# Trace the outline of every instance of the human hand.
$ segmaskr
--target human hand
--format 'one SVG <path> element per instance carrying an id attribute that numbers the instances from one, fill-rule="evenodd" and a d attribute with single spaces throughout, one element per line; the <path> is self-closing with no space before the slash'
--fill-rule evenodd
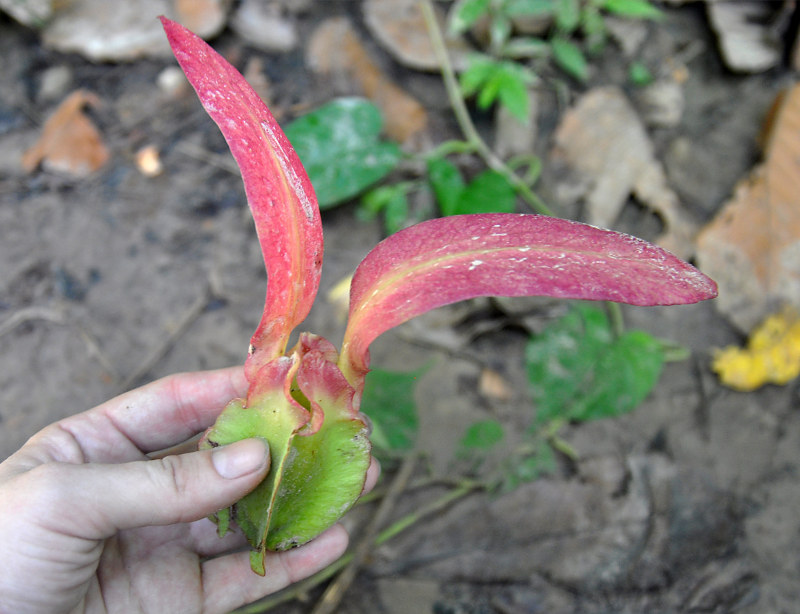
<path id="1" fill-rule="evenodd" d="M 208 372 L 174 375 L 124 394 L 93 409 L 52 424 L 31 438 L 19 451 L 0 464 L 0 613 L 105 612 L 226 612 L 308 576 L 337 559 L 347 547 L 348 533 L 338 524 L 301 548 L 268 555 L 265 578 L 252 573 L 243 536 L 233 532 L 220 539 L 206 516 L 233 503 L 255 487 L 268 472 L 269 458 L 265 443 L 254 438 L 212 450 L 153 457 L 147 456 L 186 440 L 210 426 L 229 399 L 244 396 L 248 387 L 241 367 Z M 374 462 L 368 473 L 366 489 L 372 488 L 378 474 Z"/>

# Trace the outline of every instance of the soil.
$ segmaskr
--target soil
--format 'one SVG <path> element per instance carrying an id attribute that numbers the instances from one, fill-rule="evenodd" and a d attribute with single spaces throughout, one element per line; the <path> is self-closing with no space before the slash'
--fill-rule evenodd
<path id="1" fill-rule="evenodd" d="M 239 178 L 227 168 L 231 162 L 221 135 L 192 95 L 174 98 L 158 89 L 156 77 L 171 61 L 145 60 L 122 64 L 98 64 L 42 48 L 36 34 L 0 16 L 0 233 L 0 458 L 6 457 L 45 424 L 98 404 L 125 389 L 168 374 L 240 364 L 261 312 L 266 278 Z M 339 609 L 346 613 L 738 612 L 758 614 L 796 612 L 800 598 L 800 387 L 798 383 L 741 394 L 722 387 L 708 368 L 712 350 L 742 338 L 709 304 L 683 307 L 623 309 L 627 324 L 689 347 L 692 358 L 667 365 L 659 385 L 638 410 L 623 417 L 567 427 L 563 437 L 581 455 L 578 462 L 562 462 L 556 472 L 502 495 L 473 494 L 376 549 Z M 521 361 L 527 333 L 492 302 L 480 301 L 432 314 L 383 337 L 373 347 L 373 365 L 391 369 L 431 365 L 416 389 L 422 420 L 420 443 L 434 472 L 452 471 L 452 451 L 466 423 L 495 416 L 512 429 L 532 413 Z M 756 76 L 732 75 L 721 65 L 700 7 L 671 8 L 666 21 L 652 28 L 648 52 L 666 58 L 698 40 L 702 50 L 688 60 L 684 115 L 679 126 L 650 133 L 675 189 L 692 215 L 707 221 L 758 157 L 757 135 L 774 95 L 793 78 L 785 68 Z M 41 170 L 26 175 L 19 166 L 20 154 L 37 139 L 42 122 L 60 101 L 43 97 L 42 79 L 53 66 L 70 69 L 70 90 L 82 87 L 98 94 L 102 105 L 89 110 L 113 156 L 108 164 L 91 178 L 78 180 Z M 351 203 L 323 213 L 327 250 L 320 299 L 304 328 L 338 341 L 344 326 L 324 297 L 382 236 L 379 224 L 358 221 Z M 261 55 L 284 117 L 331 97 L 334 87 L 305 71 L 301 51 L 265 56 L 227 32 L 213 43 L 242 67 L 247 57 Z M 428 106 L 434 143 L 457 135 L 438 78 L 406 71 L 375 46 L 375 58 Z M 544 97 L 537 148 L 546 156 L 549 137 L 566 102 L 587 87 L 569 83 L 569 92 Z M 659 234 L 658 218 L 629 202 L 619 227 L 650 239 Z M 625 81 L 624 64 L 613 46 L 599 59 L 593 84 Z M 134 167 L 134 152 L 147 143 L 159 147 L 166 172 L 147 178 Z M 306 35 L 322 17 L 345 12 L 359 20 L 353 2 L 326 2 L 301 17 L 300 28 Z M 510 399 L 482 395 L 477 382 L 485 366 L 498 371 L 511 387 Z M 564 306 L 520 301 L 513 306 L 541 326 Z M 396 517 L 436 497 L 437 491 L 411 491 L 397 503 Z M 314 593 L 283 606 L 288 613 L 310 611 Z M 552 203 L 554 178 L 546 170 L 538 189 Z M 356 533 L 361 511 L 348 520 Z"/>

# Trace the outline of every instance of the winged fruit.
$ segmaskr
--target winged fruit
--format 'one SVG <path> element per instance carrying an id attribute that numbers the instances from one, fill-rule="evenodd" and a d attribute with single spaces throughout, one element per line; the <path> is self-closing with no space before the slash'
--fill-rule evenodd
<path id="1" fill-rule="evenodd" d="M 392 235 L 376 246 L 359 265 L 352 280 L 349 317 L 340 354 L 328 340 L 303 332 L 294 346 L 287 349 L 289 335 L 307 316 L 319 286 L 323 244 L 319 210 L 311 183 L 296 153 L 267 108 L 243 77 L 205 42 L 175 22 L 161 18 L 175 56 L 209 115 L 219 126 L 240 169 L 268 274 L 268 286 L 263 316 L 253 336 L 244 369 L 250 385 L 246 398 L 232 400 L 201 440 L 201 448 L 213 447 L 256 436 L 268 440 L 272 461 L 270 473 L 255 490 L 229 508 L 214 515 L 222 536 L 234 521 L 250 541 L 252 569 L 263 576 L 265 551 L 286 549 L 307 542 L 337 521 L 354 504 L 362 489 L 370 459 L 369 433 L 358 411 L 369 362 L 369 344 L 383 332 L 435 307 L 474 297 L 538 295 L 623 302 L 639 305 L 691 303 L 716 296 L 716 284 L 696 269 L 663 250 L 634 237 L 552 217 L 510 214 L 464 215 L 427 221 Z"/>

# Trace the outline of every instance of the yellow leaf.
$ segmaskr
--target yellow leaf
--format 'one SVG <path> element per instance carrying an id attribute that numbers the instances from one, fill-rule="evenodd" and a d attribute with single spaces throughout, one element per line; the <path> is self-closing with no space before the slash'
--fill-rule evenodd
<path id="1" fill-rule="evenodd" d="M 788 308 L 779 313 L 771 315 L 752 333 L 746 348 L 730 346 L 716 352 L 711 367 L 719 376 L 722 383 L 736 390 L 745 391 L 754 390 L 767 383 L 783 385 L 800 375 L 800 314 Z"/>

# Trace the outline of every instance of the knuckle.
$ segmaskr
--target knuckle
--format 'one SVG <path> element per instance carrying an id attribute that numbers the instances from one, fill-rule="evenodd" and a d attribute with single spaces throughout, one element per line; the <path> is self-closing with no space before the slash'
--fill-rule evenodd
<path id="1" fill-rule="evenodd" d="M 189 469 L 183 459 L 180 455 L 171 455 L 149 462 L 155 473 L 154 479 L 160 482 L 165 489 L 177 498 L 181 498 L 185 496 L 190 492 L 192 482 Z"/>

